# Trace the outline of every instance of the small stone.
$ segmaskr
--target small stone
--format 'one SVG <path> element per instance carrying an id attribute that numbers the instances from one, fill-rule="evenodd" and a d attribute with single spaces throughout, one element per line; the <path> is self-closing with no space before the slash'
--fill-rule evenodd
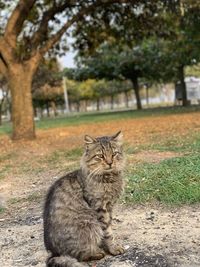
<path id="1" fill-rule="evenodd" d="M 146 219 L 148 220 L 152 220 L 152 222 L 155 218 L 155 214 L 154 211 L 149 211 L 151 212 L 146 213 Z"/>
<path id="2" fill-rule="evenodd" d="M 36 266 L 39 262 L 37 260 L 33 260 L 31 263 L 31 266 Z"/>

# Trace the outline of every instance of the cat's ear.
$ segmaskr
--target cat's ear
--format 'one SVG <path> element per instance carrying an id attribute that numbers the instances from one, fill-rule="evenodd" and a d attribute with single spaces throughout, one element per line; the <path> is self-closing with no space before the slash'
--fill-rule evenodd
<path id="1" fill-rule="evenodd" d="M 120 131 L 115 134 L 116 135 L 111 136 L 111 139 L 116 142 L 120 145 L 123 143 L 123 135 L 121 131 Z"/>
<path id="2" fill-rule="evenodd" d="M 86 145 L 87 144 L 92 144 L 96 142 L 96 139 L 95 139 L 88 135 L 85 135 L 84 140 Z"/>

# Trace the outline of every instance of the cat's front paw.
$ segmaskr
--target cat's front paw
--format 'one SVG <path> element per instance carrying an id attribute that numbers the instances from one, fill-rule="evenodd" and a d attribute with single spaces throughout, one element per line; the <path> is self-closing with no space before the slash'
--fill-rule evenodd
<path id="1" fill-rule="evenodd" d="M 125 250 L 121 245 L 115 244 L 111 244 L 113 245 L 109 245 L 108 248 L 108 252 L 112 255 L 116 256 L 117 255 L 123 254 L 125 251 Z"/>
<path id="2" fill-rule="evenodd" d="M 100 251 L 95 254 L 96 255 L 91 256 L 90 260 L 99 260 L 105 257 L 105 255 L 106 255 L 104 251 Z"/>

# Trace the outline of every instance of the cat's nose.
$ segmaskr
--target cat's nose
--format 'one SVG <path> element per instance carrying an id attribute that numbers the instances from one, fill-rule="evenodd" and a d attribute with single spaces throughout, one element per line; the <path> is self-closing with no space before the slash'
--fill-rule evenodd
<path id="1" fill-rule="evenodd" d="M 112 164 L 112 160 L 107 160 L 107 164 L 111 167 Z"/>

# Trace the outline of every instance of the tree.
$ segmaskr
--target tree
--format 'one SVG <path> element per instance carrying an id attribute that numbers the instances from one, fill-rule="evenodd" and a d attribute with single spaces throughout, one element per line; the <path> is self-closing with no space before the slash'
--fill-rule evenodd
<path id="1" fill-rule="evenodd" d="M 107 44 L 108 49 L 104 51 L 99 62 L 95 61 L 94 66 L 97 72 L 92 75 L 99 75 L 104 78 L 106 72 L 108 76 L 113 75 L 112 71 L 116 69 L 115 63 L 120 63 L 117 57 L 121 55 L 121 69 L 120 73 L 132 80 L 137 100 L 138 109 L 142 108 L 138 88 L 138 77 L 144 77 L 144 75 L 151 79 L 160 80 L 172 80 L 180 83 L 182 90 L 183 105 L 188 105 L 186 87 L 184 79 L 185 75 L 185 67 L 198 63 L 200 54 L 199 45 L 200 9 L 200 5 L 198 1 L 189 0 L 171 1 L 156 1 L 156 4 L 145 10 L 149 14 L 154 11 L 155 16 L 148 16 L 146 23 L 141 17 L 145 14 L 139 12 L 140 20 L 133 17 L 126 16 L 125 23 L 120 15 L 117 20 L 121 21 L 121 26 L 117 27 L 113 24 Z M 82 29 L 82 36 L 81 48 L 85 48 L 79 52 L 80 57 L 92 58 L 94 61 L 96 56 L 100 57 L 99 55 L 102 51 L 102 46 L 98 47 L 98 54 L 92 45 L 97 46 L 95 42 L 91 44 L 91 40 L 87 40 L 83 34 L 90 29 L 91 25 L 89 24 L 86 29 Z M 82 71 L 87 75 L 91 69 Z M 96 36 L 97 31 L 90 33 Z M 153 73 L 150 68 L 157 70 Z M 141 58 L 136 56 L 141 54 Z M 144 25 L 140 24 L 141 20 Z M 118 47 L 116 50 L 116 42 Z M 123 54 L 127 54 L 124 58 Z M 79 47 L 79 42 L 76 46 Z M 158 63 L 161 63 L 160 67 Z"/>
<path id="2" fill-rule="evenodd" d="M 199 78 L 200 78 L 200 64 L 195 65 L 186 67 L 186 70 L 185 71 L 187 76 L 193 76 Z"/>
<path id="3" fill-rule="evenodd" d="M 8 97 L 9 91 L 7 86 L 7 82 L 5 78 L 0 75 L 0 94 L 1 92 L 0 99 L 0 126 L 2 123 L 2 116 L 3 108 L 5 104 L 6 100 L 8 103 Z"/>
<path id="4" fill-rule="evenodd" d="M 0 0 L 0 6 L 3 10 L 0 30 L 0 71 L 6 78 L 9 83 L 9 87 L 11 92 L 12 102 L 13 139 L 19 139 L 24 138 L 28 139 L 35 138 L 35 134 L 31 90 L 33 76 L 37 69 L 40 62 L 46 53 L 62 53 L 67 50 L 66 39 L 71 32 L 76 40 L 75 44 L 83 53 L 86 49 L 93 52 L 101 43 L 105 41 L 119 40 L 118 36 L 121 36 L 123 40 L 127 45 L 132 46 L 133 40 L 141 38 L 152 33 L 152 29 L 156 34 L 164 36 L 169 34 L 168 24 L 164 22 L 169 20 L 165 18 L 169 8 L 175 8 L 180 2 L 168 0 L 164 1 L 158 0 L 153 1 L 135 0 L 85 0 L 71 0 L 67 1 L 55 0 L 50 1 L 46 0 L 20 0 L 12 1 Z M 64 41 L 60 43 L 61 37 Z"/>
<path id="5" fill-rule="evenodd" d="M 46 108 L 48 117 L 50 115 L 49 111 L 49 107 L 52 106 L 54 113 L 55 117 L 57 115 L 56 104 L 59 103 L 63 103 L 62 77 L 59 64 L 56 58 L 47 58 L 43 60 L 42 60 L 34 76 L 33 75 L 32 88 L 32 96 L 33 100 L 34 112 L 35 116 L 37 116 L 37 108 L 39 107 L 41 111 L 41 117 L 43 113 L 43 108 Z"/>
<path id="6" fill-rule="evenodd" d="M 50 105 L 51 106 L 54 112 L 54 116 L 58 115 L 57 114 L 56 105 L 58 103 L 64 103 L 63 89 L 62 86 L 55 86 L 57 85 L 52 86 L 48 84 L 44 84 L 44 85 L 33 92 L 33 101 L 35 109 L 36 112 L 36 108 L 39 107 L 42 109 L 45 107 L 47 111 L 47 115 L 50 116 L 49 109 Z M 37 115 L 36 113 L 35 111 L 35 115 Z"/>
<path id="7" fill-rule="evenodd" d="M 47 84 L 51 86 L 60 86 L 62 81 L 62 75 L 61 71 L 60 66 L 56 58 L 52 57 L 54 58 L 49 58 L 43 59 L 40 63 L 36 72 L 33 77 L 32 86 L 32 93 L 34 93 L 34 91 L 39 89 L 46 84 Z"/>
<path id="8" fill-rule="evenodd" d="M 83 78 L 89 77 L 98 79 L 102 79 L 104 78 L 108 80 L 112 80 L 116 79 L 121 80 L 125 80 L 130 79 L 133 85 L 134 90 L 136 98 L 137 108 L 140 109 L 142 108 L 140 97 L 139 90 L 138 78 L 142 76 L 142 69 L 141 60 L 143 60 L 139 46 L 132 49 L 124 46 L 123 50 L 117 45 L 109 45 L 107 44 L 102 46 L 91 56 L 82 59 L 82 67 L 76 72 L 74 72 L 74 76 Z"/>
<path id="9" fill-rule="evenodd" d="M 109 58 L 106 62 L 100 59 L 94 58 L 92 56 L 91 64 L 85 65 L 84 67 L 74 68 L 65 68 L 62 74 L 70 79 L 75 80 L 80 82 L 93 81 L 91 89 L 92 91 L 90 98 L 97 101 L 97 110 L 99 110 L 100 99 L 106 97 L 106 96 L 110 97 L 111 109 L 113 109 L 114 103 L 114 98 L 117 94 L 124 93 L 126 98 L 126 105 L 128 108 L 128 93 L 132 88 L 129 82 L 123 79 L 119 79 L 119 75 L 116 71 L 116 62 Z M 81 90 L 80 93 L 81 95 Z"/>
<path id="10" fill-rule="evenodd" d="M 54 52 L 59 50 L 61 46 L 57 44 L 64 35 L 64 37 L 71 26 L 75 27 L 85 20 L 102 19 L 106 9 L 111 4 L 114 12 L 120 11 L 120 4 L 129 5 L 127 0 L 109 0 L 103 1 L 99 0 L 89 1 L 82 1 L 74 0 L 66 1 L 52 0 L 54 1 L 38 0 L 17 0 L 15 8 L 13 2 L 0 0 L 1 7 L 5 9 L 5 14 L 1 24 L 0 33 L 0 71 L 7 79 L 11 91 L 12 103 L 12 107 L 13 139 L 30 139 L 35 138 L 35 133 L 33 115 L 31 88 L 33 76 L 37 69 L 41 60 L 45 54 L 55 48 Z M 64 47 L 66 50 L 66 43 L 64 43 Z M 131 5 L 135 6 L 135 1 Z"/>

